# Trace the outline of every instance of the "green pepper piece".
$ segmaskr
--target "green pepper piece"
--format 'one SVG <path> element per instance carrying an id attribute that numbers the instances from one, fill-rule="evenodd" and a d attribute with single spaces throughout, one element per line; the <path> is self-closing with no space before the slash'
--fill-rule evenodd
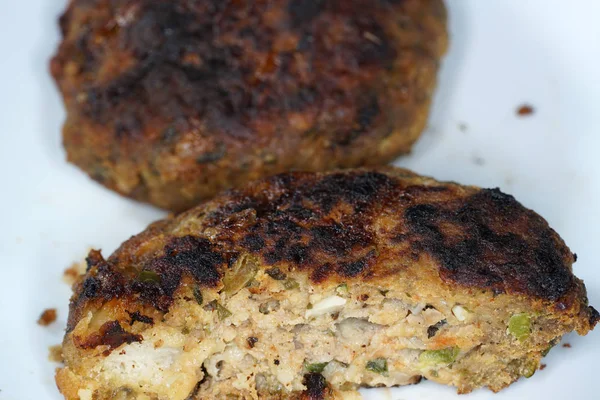
<path id="1" fill-rule="evenodd" d="M 457 346 L 438 350 L 426 350 L 422 352 L 419 356 L 419 360 L 424 364 L 430 365 L 441 364 L 449 364 L 453 362 L 459 354 L 460 350 Z"/>
<path id="2" fill-rule="evenodd" d="M 227 272 L 223 279 L 223 291 L 227 294 L 231 295 L 236 293 L 247 285 L 255 276 L 257 274 L 258 268 L 255 262 L 249 259 L 241 259 L 235 266 L 233 270 Z"/>
<path id="3" fill-rule="evenodd" d="M 529 315 L 525 313 L 518 313 L 520 314 L 515 314 L 510 318 L 508 326 L 508 330 L 514 337 L 520 341 L 527 339 L 530 335 L 531 331 L 531 319 Z"/>

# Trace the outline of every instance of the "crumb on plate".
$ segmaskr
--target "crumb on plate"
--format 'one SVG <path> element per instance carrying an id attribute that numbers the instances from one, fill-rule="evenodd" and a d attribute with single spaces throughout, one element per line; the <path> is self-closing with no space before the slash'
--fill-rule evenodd
<path id="1" fill-rule="evenodd" d="M 42 326 L 47 326 L 54 322 L 55 321 L 57 317 L 57 313 L 56 309 L 52 308 L 43 311 L 38 320 L 37 323 Z"/>
<path id="2" fill-rule="evenodd" d="M 523 104 L 517 108 L 517 115 L 520 116 L 528 116 L 534 113 L 534 109 L 531 105 L 525 104 Z"/>

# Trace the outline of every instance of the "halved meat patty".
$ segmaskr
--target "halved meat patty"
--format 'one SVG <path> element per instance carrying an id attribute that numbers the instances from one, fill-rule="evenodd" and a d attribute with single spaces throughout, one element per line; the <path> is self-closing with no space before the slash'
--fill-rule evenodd
<path id="1" fill-rule="evenodd" d="M 69 160 L 102 184 L 124 195 L 180 212 L 226 188 L 240 186 L 250 180 L 290 170 L 322 171 L 334 168 L 384 164 L 410 149 L 425 125 L 440 59 L 447 48 L 446 13 L 442 0 L 240 0 L 72 0 L 60 21 L 63 40 L 51 64 L 51 71 L 64 97 L 67 113 L 62 136 Z"/>
<path id="2" fill-rule="evenodd" d="M 440 182 L 398 168 L 348 170 L 328 173 L 285 173 L 221 195 L 179 216 L 156 223 L 130 239 L 106 260 L 97 250 L 89 253 L 87 273 L 75 284 L 64 347 L 65 367 L 57 371 L 57 384 L 67 399 L 137 399 L 306 398 L 349 398 L 360 386 L 393 386 L 418 382 L 422 377 L 457 387 L 462 394 L 484 385 L 497 392 L 522 376 L 529 377 L 536 371 L 544 354 L 569 331 L 585 334 L 597 324 L 599 313 L 588 305 L 584 284 L 572 274 L 573 254 L 543 218 L 500 191 Z"/>

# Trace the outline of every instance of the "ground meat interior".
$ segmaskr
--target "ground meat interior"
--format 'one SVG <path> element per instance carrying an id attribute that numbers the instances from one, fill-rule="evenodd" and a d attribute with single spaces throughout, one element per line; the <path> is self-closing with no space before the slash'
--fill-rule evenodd
<path id="1" fill-rule="evenodd" d="M 127 328 L 141 332 L 143 340 L 133 340 L 105 357 L 97 370 L 101 379 L 107 381 L 109 387 L 120 388 L 110 396 L 127 396 L 140 391 L 174 398 L 173 385 L 181 388 L 180 398 L 218 398 L 233 395 L 244 398 L 314 390 L 311 385 L 327 387 L 333 393 L 343 392 L 346 399 L 360 387 L 396 386 L 417 383 L 422 377 L 458 387 L 462 393 L 484 385 L 497 391 L 521 376 L 530 377 L 538 367 L 542 353 L 557 340 L 558 333 L 553 321 L 541 315 L 510 313 L 504 304 L 461 304 L 451 299 L 421 297 L 398 288 L 388 289 L 361 283 L 331 285 L 321 291 L 296 280 L 276 269 L 261 271 L 242 271 L 241 279 L 227 281 L 221 293 L 203 292 L 191 283 L 160 323 L 138 312 Z M 104 324 L 102 309 L 89 324 Z"/>

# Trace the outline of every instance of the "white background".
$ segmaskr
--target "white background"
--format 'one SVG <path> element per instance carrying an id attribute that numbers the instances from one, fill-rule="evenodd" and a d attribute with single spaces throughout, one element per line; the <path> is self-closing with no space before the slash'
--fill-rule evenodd
<path id="1" fill-rule="evenodd" d="M 429 127 L 411 156 L 398 160 L 398 164 L 438 178 L 489 187 L 499 187 L 544 216 L 579 256 L 574 272 L 586 282 L 591 304 L 600 306 L 600 212 L 600 165 L 597 154 L 600 149 L 599 125 L 600 107 L 600 1 L 520 0 L 448 0 L 452 44 L 445 61 Z M 150 222 L 165 214 L 161 211 L 126 200 L 100 187 L 64 160 L 59 131 L 64 114 L 60 99 L 48 73 L 48 61 L 58 42 L 57 17 L 67 0 L 0 1 L 0 225 L 0 399 L 61 399 L 52 380 L 55 365 L 47 361 L 48 346 L 60 343 L 66 319 L 69 288 L 60 280 L 64 268 L 84 257 L 90 247 L 101 248 L 106 256 L 123 240 L 143 229 Z M 599 331 L 582 338 L 570 334 L 565 339 L 573 348 L 556 347 L 545 360 L 547 368 L 495 395 L 484 389 L 459 399 L 598 399 Z M 426 382 L 411 387 L 364 391 L 366 399 L 412 400 L 458 398 L 453 389 Z M 59 310 L 58 321 L 45 329 L 35 323 L 43 309 L 53 307 Z M 535 114 L 521 119 L 514 112 L 521 103 L 533 104 Z"/>

